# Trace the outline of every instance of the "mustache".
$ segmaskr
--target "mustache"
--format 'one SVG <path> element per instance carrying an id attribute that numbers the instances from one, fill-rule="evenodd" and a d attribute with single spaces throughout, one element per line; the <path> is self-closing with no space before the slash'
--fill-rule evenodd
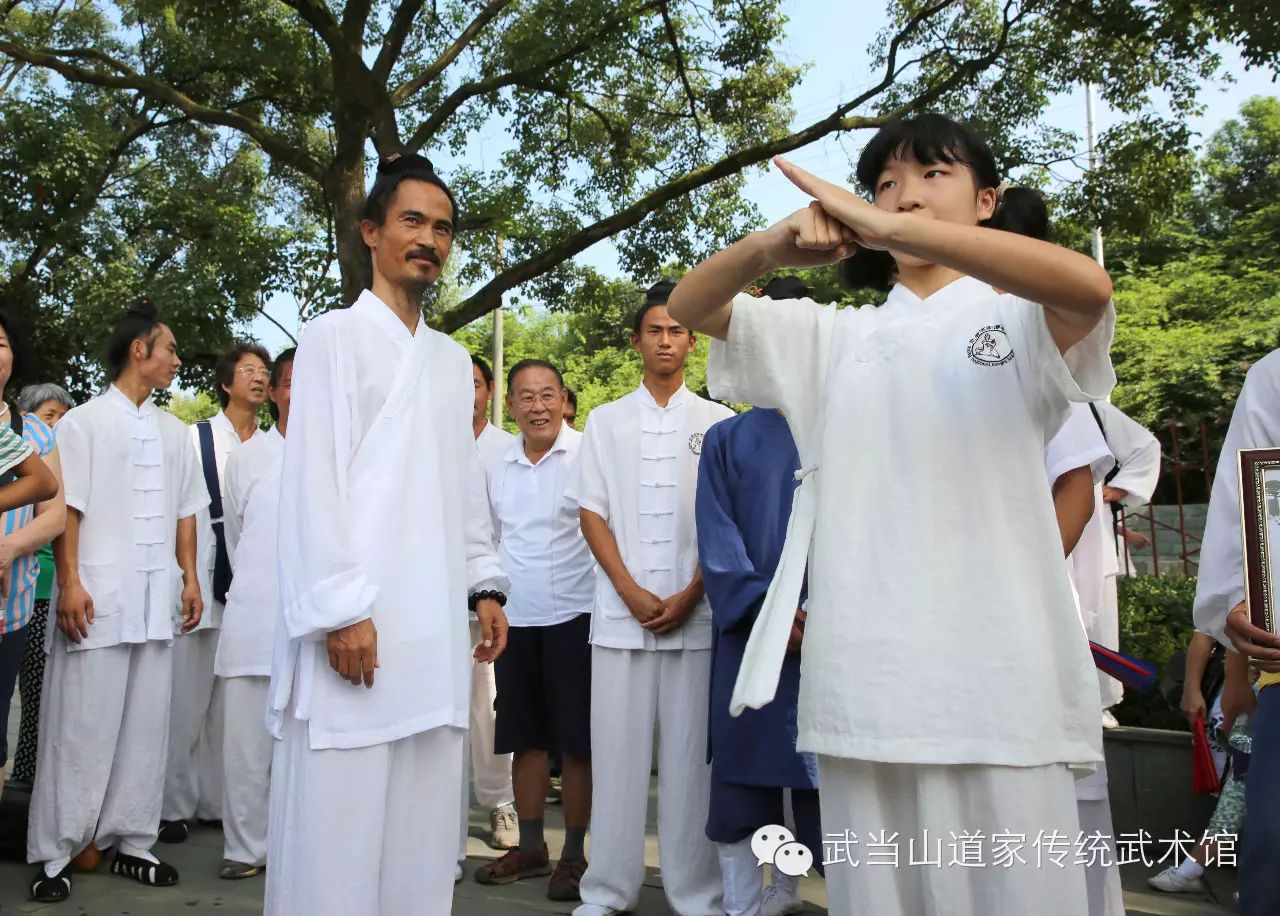
<path id="1" fill-rule="evenodd" d="M 405 260 L 412 260 L 418 258 L 423 258 L 433 263 L 437 266 L 441 266 L 442 262 L 438 253 L 433 249 L 423 247 L 419 247 L 407 252 L 405 256 Z"/>

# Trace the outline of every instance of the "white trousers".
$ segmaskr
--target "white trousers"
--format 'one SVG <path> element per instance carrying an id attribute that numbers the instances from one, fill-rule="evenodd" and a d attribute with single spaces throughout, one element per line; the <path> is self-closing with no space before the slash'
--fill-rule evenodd
<path id="1" fill-rule="evenodd" d="M 1075 865 L 1078 824 L 1072 774 L 1065 765 L 1028 768 L 988 766 L 887 764 L 819 756 L 820 801 L 824 840 L 826 868 L 827 905 L 832 916 L 994 916 L 1035 913 L 1039 916 L 1086 916 L 1088 911 L 1084 869 Z M 1035 842 L 1055 831 L 1065 839 L 1065 845 Z M 1052 853 L 1066 849 L 1062 868 L 1051 860 Z M 832 838 L 853 836 L 847 845 Z M 977 843 L 959 838 L 982 837 Z"/>
<path id="2" fill-rule="evenodd" d="M 710 650 L 644 651 L 596 647 L 592 649 L 591 708 L 593 803 L 590 825 L 590 864 L 581 881 L 581 901 L 626 911 L 636 908 L 645 873 L 644 852 L 654 724 L 658 732 L 658 817 L 659 859 L 665 893 L 671 910 L 678 916 L 722 916 L 722 881 L 716 847 L 705 835 L 710 787 L 710 767 L 706 761 Z"/>
<path id="3" fill-rule="evenodd" d="M 65 638 L 56 633 L 45 669 L 40 714 L 40 738 L 36 777 L 30 808 L 27 857 L 31 863 L 55 861 L 76 855 L 91 843 L 104 850 L 122 841 L 146 850 L 156 843 L 165 770 L 170 685 L 172 681 L 172 650 L 167 643 L 157 641 L 67 652 Z"/>
<path id="4" fill-rule="evenodd" d="M 723 903 L 725 916 L 755 916 L 760 912 L 763 898 L 763 871 L 751 849 L 752 838 L 749 837 L 736 843 L 718 843 L 717 848 L 719 864 L 723 879 Z"/>
<path id="5" fill-rule="evenodd" d="M 214 820 L 222 818 L 223 744 L 223 679 L 214 676 L 214 663 L 220 631 L 215 628 L 175 637 L 173 647 L 174 673 L 167 767 L 162 814 L 164 821 L 196 818 Z"/>
<path id="6" fill-rule="evenodd" d="M 223 763 L 224 767 L 223 794 L 224 858 L 232 861 L 261 866 L 266 861 L 270 773 L 274 742 L 265 724 L 270 678 L 265 676 L 240 676 L 223 679 L 225 704 Z"/>
<path id="7" fill-rule="evenodd" d="M 1087 864 L 1086 871 L 1089 916 L 1125 916 L 1122 886 L 1116 856 L 1113 825 L 1109 803 L 1107 770 L 1104 761 L 1093 774 L 1074 783 L 1081 834 L 1085 837 L 1100 836 L 1100 840 L 1090 842 L 1107 849 L 1105 859 L 1100 851 L 1094 861 Z"/>
<path id="8" fill-rule="evenodd" d="M 1108 575 L 1103 578 L 1101 606 L 1088 635 L 1091 640 L 1113 650 L 1119 650 L 1119 623 L 1117 577 Z M 1123 685 L 1117 680 L 1099 670 L 1097 674 L 1101 696 L 1102 709 L 1107 709 L 1120 703 L 1123 698 Z"/>
<path id="9" fill-rule="evenodd" d="M 473 663 L 470 690 L 469 726 L 469 740 L 464 746 L 464 762 L 461 784 L 461 800 L 462 820 L 458 861 L 466 859 L 467 830 L 469 819 L 471 784 L 473 780 L 477 803 L 487 811 L 514 803 L 512 776 L 513 754 L 497 755 L 493 753 L 496 715 L 494 708 L 496 689 L 493 664 Z M 470 624 L 471 647 L 477 645 L 482 637 L 479 622 L 472 620 Z"/>
<path id="10" fill-rule="evenodd" d="M 293 717 L 291 708 L 286 714 L 282 739 L 275 744 L 271 774 L 270 811 L 265 916 L 295 916 L 301 914 L 356 916 L 447 916 L 451 912 L 459 811 L 457 801 L 464 731 L 445 726 L 397 741 L 363 748 L 314 750 L 309 747 L 308 724 Z"/>

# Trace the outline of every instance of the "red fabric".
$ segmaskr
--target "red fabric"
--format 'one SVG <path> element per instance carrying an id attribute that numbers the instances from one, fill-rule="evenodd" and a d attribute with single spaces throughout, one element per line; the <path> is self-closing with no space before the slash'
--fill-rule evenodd
<path id="1" fill-rule="evenodd" d="M 1197 716 L 1193 730 L 1193 793 L 1197 796 L 1219 792 L 1220 784 L 1217 770 L 1209 744 L 1206 728 L 1203 716 Z"/>

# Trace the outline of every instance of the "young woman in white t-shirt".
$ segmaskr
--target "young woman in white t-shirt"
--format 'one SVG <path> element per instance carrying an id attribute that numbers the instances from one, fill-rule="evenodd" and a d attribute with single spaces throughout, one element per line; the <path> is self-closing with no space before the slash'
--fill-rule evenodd
<path id="1" fill-rule="evenodd" d="M 1044 474 L 1044 450 L 1072 403 L 1103 398 L 1115 382 L 1107 352 L 1114 323 L 1108 274 L 1087 256 L 1018 233 L 1033 191 L 1005 192 L 991 149 L 967 128 L 937 114 L 886 124 L 863 152 L 856 175 L 875 204 L 778 159 L 779 169 L 814 200 L 805 209 L 711 257 L 681 280 L 669 302 L 673 319 L 713 337 L 708 386 L 716 397 L 785 410 L 803 463 L 786 548 L 768 599 L 755 624 L 730 708 L 759 707 L 772 698 L 807 560 L 809 590 L 797 746 L 818 754 L 821 801 L 830 910 L 841 916 L 967 916 L 1028 913 L 1081 916 L 1087 912 L 1082 864 L 1092 853 L 1080 839 L 1071 768 L 1087 771 L 1101 758 L 1094 671 L 1063 567 L 1061 540 Z M 807 300 L 777 302 L 737 294 L 765 272 L 840 262 L 847 278 L 893 285 L 884 306 L 837 309 Z"/>

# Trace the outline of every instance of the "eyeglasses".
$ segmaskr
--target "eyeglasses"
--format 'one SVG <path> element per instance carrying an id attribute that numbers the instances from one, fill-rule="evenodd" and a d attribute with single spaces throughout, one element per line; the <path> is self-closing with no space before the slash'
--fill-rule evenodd
<path id="1" fill-rule="evenodd" d="M 525 409 L 530 409 L 536 403 L 549 407 L 553 405 L 559 401 L 561 396 L 559 392 L 554 392 L 546 391 L 539 394 L 525 393 L 515 399 L 516 403 L 521 407 Z"/>
<path id="2" fill-rule="evenodd" d="M 269 378 L 270 374 L 269 369 L 244 366 L 234 369 L 235 373 L 251 379 L 256 378 Z"/>

